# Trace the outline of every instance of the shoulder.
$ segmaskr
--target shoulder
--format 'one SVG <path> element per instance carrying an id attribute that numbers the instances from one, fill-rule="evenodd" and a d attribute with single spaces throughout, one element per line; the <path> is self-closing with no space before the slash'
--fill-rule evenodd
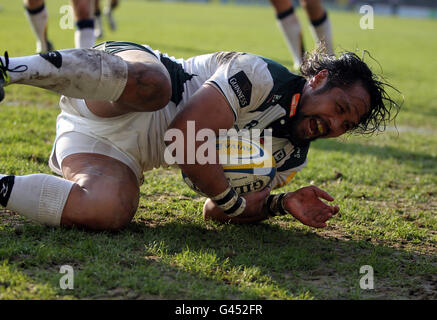
<path id="1" fill-rule="evenodd" d="M 236 52 L 219 52 L 210 57 L 211 63 L 217 67 L 213 74 L 206 82 L 214 85 L 221 91 L 228 101 L 235 114 L 237 119 L 241 112 L 246 112 L 257 108 L 266 98 L 273 87 L 273 79 L 264 60 L 257 56 L 249 54 Z"/>
<path id="2" fill-rule="evenodd" d="M 252 85 L 264 85 L 267 83 L 271 83 L 273 79 L 271 75 L 266 62 L 260 57 L 252 54 L 237 52 L 220 52 L 215 55 L 216 62 L 220 67 L 220 71 L 225 72 L 229 80 L 229 83 L 244 80 L 249 80 Z"/>

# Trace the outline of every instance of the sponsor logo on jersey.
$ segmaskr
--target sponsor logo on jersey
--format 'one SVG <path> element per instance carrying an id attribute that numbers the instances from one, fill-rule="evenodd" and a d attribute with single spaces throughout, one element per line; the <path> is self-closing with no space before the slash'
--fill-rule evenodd
<path id="1" fill-rule="evenodd" d="M 284 149 L 279 149 L 281 150 L 276 151 L 273 155 L 274 158 L 277 163 L 281 161 L 281 160 L 285 158 L 286 154 Z"/>
<path id="2" fill-rule="evenodd" d="M 238 194 L 244 194 L 252 192 L 258 190 L 262 190 L 263 188 L 266 184 L 263 180 L 257 180 L 244 185 L 234 187 Z"/>
<path id="3" fill-rule="evenodd" d="M 236 95 L 239 101 L 240 107 L 245 107 L 249 105 L 251 97 L 252 85 L 250 81 L 244 71 L 240 71 L 229 79 L 228 82 Z"/>
<path id="4" fill-rule="evenodd" d="M 294 94 L 291 101 L 289 117 L 293 117 L 296 112 L 297 106 L 299 102 L 300 98 L 300 93 L 296 93 L 298 94 Z"/>
<path id="5" fill-rule="evenodd" d="M 40 56 L 52 64 L 57 68 L 59 69 L 62 65 L 62 58 L 61 54 L 57 51 L 52 51 L 48 52 L 40 53 Z"/>

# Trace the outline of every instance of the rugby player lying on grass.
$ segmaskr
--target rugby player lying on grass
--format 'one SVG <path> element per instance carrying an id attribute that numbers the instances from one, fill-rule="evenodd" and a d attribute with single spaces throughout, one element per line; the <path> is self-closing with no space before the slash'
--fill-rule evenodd
<path id="1" fill-rule="evenodd" d="M 25 84 L 47 89 L 62 94 L 60 101 L 61 112 L 57 119 L 57 133 L 49 163 L 52 170 L 64 178 L 43 174 L 19 176 L 0 175 L 0 205 L 46 225 L 80 226 L 92 229 L 113 230 L 121 228 L 130 222 L 137 209 L 139 198 L 139 187 L 143 182 L 143 171 L 167 165 L 164 159 L 165 142 L 164 134 L 170 128 L 183 130 L 186 139 L 187 121 L 195 121 L 196 130 L 210 128 L 218 135 L 219 129 L 268 128 L 272 130 L 273 153 L 277 164 L 277 173 L 272 183 L 272 189 L 288 183 L 296 173 L 304 167 L 310 142 L 318 138 L 333 138 L 355 129 L 364 133 L 376 131 L 390 119 L 390 113 L 398 108 L 386 93 L 385 87 L 358 56 L 347 51 L 338 58 L 317 51 L 308 56 L 301 69 L 303 77 L 291 73 L 284 67 L 266 58 L 246 53 L 220 52 L 194 57 L 186 60 L 170 57 L 146 46 L 124 42 L 107 42 L 90 49 L 70 49 L 17 58 L 1 57 L 0 100 L 4 95 L 3 86 L 11 84 Z M 207 200 L 204 207 L 204 218 L 240 223 L 260 221 L 272 215 L 289 213 L 306 225 L 321 228 L 340 209 L 336 206 L 330 206 L 321 200 L 333 201 L 333 197 L 312 185 L 283 195 L 269 195 L 271 188 L 241 196 L 236 195 L 226 179 L 221 164 L 196 164 L 178 164 L 190 180 L 212 200 Z"/>

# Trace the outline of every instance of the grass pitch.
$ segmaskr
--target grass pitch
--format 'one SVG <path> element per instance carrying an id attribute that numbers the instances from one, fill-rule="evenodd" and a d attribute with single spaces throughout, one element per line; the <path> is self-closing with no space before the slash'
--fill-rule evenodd
<path id="1" fill-rule="evenodd" d="M 288 216 L 249 226 L 222 225 L 201 220 L 201 209 L 204 200 L 186 187 L 178 171 L 161 169 L 147 173 L 141 191 L 140 206 L 133 222 L 123 231 L 115 233 L 97 233 L 71 229 L 54 229 L 35 224 L 11 212 L 0 210 L 0 299 L 254 299 L 437 299 L 437 131 L 436 52 L 435 33 L 437 21 L 376 17 L 374 30 L 360 30 L 358 13 L 330 12 L 337 50 L 369 50 L 382 67 L 372 61 L 373 69 L 384 76 L 404 94 L 405 101 L 397 122 L 398 132 L 390 126 L 385 134 L 371 137 L 350 136 L 345 138 L 315 142 L 310 150 L 308 166 L 285 188 L 276 192 L 291 191 L 312 183 L 330 192 L 341 209 L 341 214 L 331 220 L 327 228 L 320 230 L 308 228 Z M 127 40 L 147 44 L 179 58 L 221 50 L 245 51 L 267 56 L 291 67 L 292 61 L 275 21 L 273 10 L 269 7 L 130 1 L 124 0 L 115 13 L 119 29 L 112 34 L 105 23 L 105 40 Z M 41 172 L 50 173 L 47 162 L 55 134 L 58 96 L 43 90 L 22 86 L 6 87 L 6 98 L 0 107 L 0 172 L 20 175 Z M 0 44 L 13 56 L 33 54 L 34 40 L 20 1 L 0 0 Z M 52 0 L 46 3 L 50 14 L 49 37 L 57 49 L 73 47 L 73 31 L 59 28 L 60 9 L 67 1 Z M 64 290 L 59 286 L 61 265 L 74 267 L 74 290 Z M 374 268 L 374 290 L 360 289 L 360 268 L 365 264 Z M 307 47 L 313 46 L 306 17 L 299 10 Z"/>

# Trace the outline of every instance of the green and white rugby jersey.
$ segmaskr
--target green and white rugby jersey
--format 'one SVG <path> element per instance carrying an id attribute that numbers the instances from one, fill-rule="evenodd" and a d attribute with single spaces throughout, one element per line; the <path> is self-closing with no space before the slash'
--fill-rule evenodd
<path id="1" fill-rule="evenodd" d="M 141 143 L 138 161 L 145 170 L 161 166 L 168 166 L 164 160 L 164 151 L 166 146 L 164 142 L 164 135 L 174 117 L 183 109 L 190 98 L 205 82 L 215 87 L 224 95 L 234 115 L 235 121 L 234 126 L 236 130 L 247 129 L 272 129 L 272 152 L 277 164 L 277 173 L 273 181 L 273 187 L 279 187 L 289 182 L 296 172 L 300 170 L 305 166 L 309 145 L 295 147 L 287 137 L 287 126 L 299 105 L 299 99 L 305 83 L 305 79 L 291 73 L 283 66 L 273 61 L 263 57 L 247 53 L 231 52 L 219 52 L 197 56 L 187 59 L 176 59 L 144 45 L 127 42 L 106 42 L 96 46 L 96 48 L 113 54 L 124 50 L 144 50 L 156 56 L 164 65 L 170 74 L 172 85 L 172 95 L 171 100 L 167 106 L 153 113 L 146 126 L 135 131 L 140 135 L 138 139 Z"/>

